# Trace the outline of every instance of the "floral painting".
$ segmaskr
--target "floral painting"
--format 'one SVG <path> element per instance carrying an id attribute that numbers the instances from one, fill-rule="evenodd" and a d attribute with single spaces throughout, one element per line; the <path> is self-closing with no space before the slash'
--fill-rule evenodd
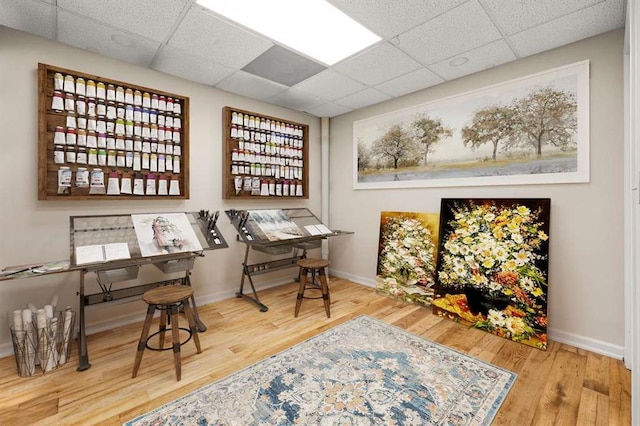
<path id="1" fill-rule="evenodd" d="M 392 212 L 381 212 L 376 285 L 378 292 L 394 298 L 426 306 L 430 305 L 433 299 L 433 287 L 435 276 L 436 258 L 439 224 L 439 215 L 430 213 Z"/>
<path id="2" fill-rule="evenodd" d="M 434 312 L 512 340 L 546 350 L 547 340 L 548 249 L 550 199 L 443 199 L 441 209 L 439 250 L 433 306 Z"/>

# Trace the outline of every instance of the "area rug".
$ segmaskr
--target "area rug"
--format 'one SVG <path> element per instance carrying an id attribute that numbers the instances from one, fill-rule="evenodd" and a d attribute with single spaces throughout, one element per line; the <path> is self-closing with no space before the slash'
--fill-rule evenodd
<path id="1" fill-rule="evenodd" d="M 275 355 L 130 421 L 124 425 L 366 425 L 374 424 L 415 425 L 489 425 L 515 380 L 516 374 L 430 341 L 368 316 L 359 316 Z"/>

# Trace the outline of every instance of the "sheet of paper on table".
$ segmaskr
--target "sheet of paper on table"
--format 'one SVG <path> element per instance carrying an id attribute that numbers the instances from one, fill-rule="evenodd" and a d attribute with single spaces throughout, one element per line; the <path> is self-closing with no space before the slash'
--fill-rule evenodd
<path id="1" fill-rule="evenodd" d="M 75 260 L 76 265 L 80 265 L 84 264 L 102 262 L 121 259 L 130 259 L 130 253 L 127 243 L 109 243 L 111 244 L 95 245 L 91 245 L 76 247 Z"/>

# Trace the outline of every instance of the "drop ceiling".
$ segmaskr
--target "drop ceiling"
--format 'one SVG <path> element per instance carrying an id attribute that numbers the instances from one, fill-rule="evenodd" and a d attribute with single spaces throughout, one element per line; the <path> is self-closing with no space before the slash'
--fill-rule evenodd
<path id="1" fill-rule="evenodd" d="M 625 0 L 327 0 L 382 38 L 380 42 L 331 66 L 316 61 L 222 17 L 196 4 L 194 0 L 0 0 L 0 25 L 16 29 L 123 61 L 139 65 L 233 93 L 315 115 L 332 117 L 570 43 L 616 29 L 624 26 Z"/>

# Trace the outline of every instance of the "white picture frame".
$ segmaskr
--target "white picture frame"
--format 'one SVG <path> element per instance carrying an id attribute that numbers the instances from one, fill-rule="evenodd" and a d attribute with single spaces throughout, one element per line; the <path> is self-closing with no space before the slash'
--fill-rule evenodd
<path id="1" fill-rule="evenodd" d="M 353 184 L 355 189 L 542 184 L 589 182 L 589 61 L 585 60 L 479 89 L 353 122 Z M 540 99 L 554 101 L 563 107 L 554 110 L 556 122 L 560 116 L 562 126 L 549 125 L 551 137 L 535 139 L 526 132 L 533 129 L 527 121 L 517 118 L 531 116 L 522 112 L 537 107 L 542 117 L 545 110 Z M 427 134 L 415 125 L 421 119 L 426 117 L 431 124 L 440 124 L 440 139 L 429 147 L 420 136 Z M 493 129 L 495 134 L 510 134 L 509 138 L 498 140 L 496 156 L 492 156 L 494 143 L 486 141 L 487 132 L 472 132 L 476 123 L 495 123 L 479 129 Z M 484 117 L 479 112 L 506 111 L 513 120 L 473 121 L 477 117 Z M 399 148 L 388 155 L 382 154 L 386 143 L 397 143 Z M 406 167 L 394 167 L 391 163 L 404 154 Z M 510 122 L 509 132 L 498 133 L 498 129 Z M 481 135 L 475 139 L 464 135 Z"/>

